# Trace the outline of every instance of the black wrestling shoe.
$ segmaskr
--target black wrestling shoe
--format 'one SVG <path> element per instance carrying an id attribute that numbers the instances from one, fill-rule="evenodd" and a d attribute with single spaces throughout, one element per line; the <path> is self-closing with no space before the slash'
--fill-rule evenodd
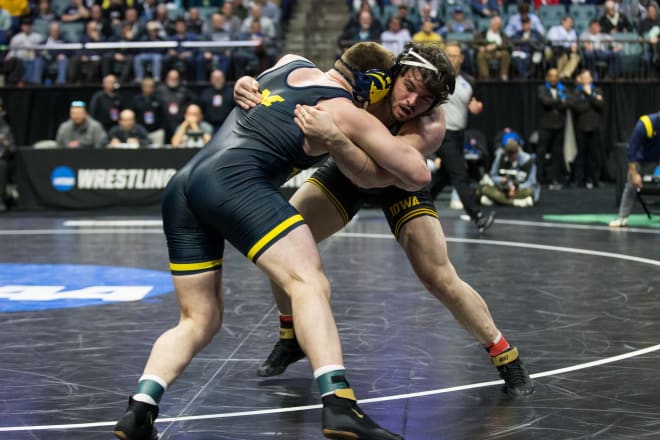
<path id="1" fill-rule="evenodd" d="M 493 364 L 497 367 L 500 377 L 505 381 L 505 385 L 503 389 L 504 393 L 510 396 L 527 396 L 534 393 L 534 384 L 522 362 L 518 356 L 518 352 L 516 347 L 512 347 L 497 356 L 491 358 Z"/>
<path id="2" fill-rule="evenodd" d="M 159 411 L 158 406 L 134 400 L 131 396 L 129 399 L 129 405 L 123 417 L 116 423 L 113 433 L 118 439 L 125 440 L 158 440 L 158 434 L 154 427 L 154 423 Z"/>
<path id="3" fill-rule="evenodd" d="M 404 440 L 404 438 L 396 434 L 390 432 L 380 427 L 359 408 L 356 402 L 352 388 L 336 390 L 336 394 L 326 396 L 322 398 L 323 403 L 322 422 L 322 433 L 327 438 L 345 440 Z"/>
<path id="4" fill-rule="evenodd" d="M 479 234 L 483 233 L 494 223 L 495 213 L 494 211 L 490 211 L 487 215 L 482 212 L 479 212 L 474 220 L 478 230 Z"/>
<path id="5" fill-rule="evenodd" d="M 280 339 L 275 345 L 269 356 L 257 370 L 257 375 L 261 377 L 266 377 L 275 376 L 283 373 L 289 365 L 305 357 L 305 354 L 299 345 L 296 339 Z"/>

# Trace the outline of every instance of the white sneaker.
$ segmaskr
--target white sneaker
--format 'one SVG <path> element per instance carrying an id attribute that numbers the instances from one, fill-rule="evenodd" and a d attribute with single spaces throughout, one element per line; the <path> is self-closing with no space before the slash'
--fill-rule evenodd
<path id="1" fill-rule="evenodd" d="M 513 206 L 520 207 L 530 207 L 534 205 L 534 201 L 531 195 L 526 197 L 521 199 L 514 199 L 513 202 Z"/>
<path id="2" fill-rule="evenodd" d="M 609 223 L 609 227 L 614 228 L 626 227 L 628 224 L 628 218 L 624 217 L 622 218 L 618 218 L 614 220 Z"/>
<path id="3" fill-rule="evenodd" d="M 483 194 L 480 198 L 480 204 L 486 206 L 493 206 L 493 202 L 491 199 L 484 195 Z"/>
<path id="4" fill-rule="evenodd" d="M 457 210 L 463 210 L 463 205 L 461 201 L 459 200 L 451 200 L 449 206 L 450 209 Z"/>

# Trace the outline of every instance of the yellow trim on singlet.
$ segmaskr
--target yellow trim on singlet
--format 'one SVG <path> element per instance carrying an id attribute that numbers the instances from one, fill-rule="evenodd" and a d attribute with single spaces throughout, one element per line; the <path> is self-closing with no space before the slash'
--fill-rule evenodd
<path id="1" fill-rule="evenodd" d="M 174 263 L 170 262 L 169 265 L 171 271 L 181 272 L 196 271 L 200 271 L 210 269 L 214 269 L 222 266 L 223 260 L 221 259 L 218 259 L 209 261 L 197 263 Z"/>
<path id="2" fill-rule="evenodd" d="M 348 224 L 349 218 L 347 211 L 335 196 L 328 188 L 324 186 L 322 182 L 315 178 L 311 177 L 306 180 L 306 181 L 318 187 L 324 193 L 339 212 L 342 218 L 344 225 Z"/>
<path id="3" fill-rule="evenodd" d="M 424 215 L 429 215 L 439 219 L 439 216 L 436 211 L 428 208 L 419 208 L 407 213 L 395 223 L 394 236 L 398 239 L 399 232 L 404 223 L 414 217 Z"/>
<path id="4" fill-rule="evenodd" d="M 274 239 L 285 230 L 295 224 L 300 222 L 304 222 L 303 218 L 299 213 L 290 217 L 279 224 L 266 234 L 255 244 L 252 247 L 247 254 L 247 258 L 252 261 L 257 254 L 271 241 Z"/>
<path id="5" fill-rule="evenodd" d="M 653 136 L 653 129 L 652 122 L 649 116 L 648 115 L 640 116 L 640 120 L 646 129 L 647 137 L 650 138 Z"/>

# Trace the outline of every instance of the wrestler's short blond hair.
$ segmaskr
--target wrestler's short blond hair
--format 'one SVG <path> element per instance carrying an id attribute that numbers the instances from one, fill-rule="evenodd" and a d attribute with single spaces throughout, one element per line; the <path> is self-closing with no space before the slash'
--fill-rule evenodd
<path id="1" fill-rule="evenodd" d="M 359 71 L 364 71 L 376 69 L 387 72 L 395 65 L 396 59 L 395 54 L 380 44 L 375 42 L 358 42 L 349 47 L 341 56 L 341 60 L 346 64 L 352 68 Z M 354 80 L 352 72 L 338 59 L 333 66 L 337 70 L 350 80 Z"/>

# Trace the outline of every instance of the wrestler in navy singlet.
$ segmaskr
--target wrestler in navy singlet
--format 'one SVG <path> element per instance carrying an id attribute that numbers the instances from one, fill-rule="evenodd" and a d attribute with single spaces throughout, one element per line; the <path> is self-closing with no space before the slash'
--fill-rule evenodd
<path id="1" fill-rule="evenodd" d="M 287 78 L 293 70 L 301 68 L 315 68 L 313 64 L 304 60 L 296 60 L 265 73 L 258 78 L 262 97 L 261 104 L 250 110 L 234 109 L 214 138 L 187 164 L 172 178 L 164 194 L 162 208 L 164 226 L 170 258 L 170 268 L 173 274 L 187 274 L 216 269 L 221 266 L 225 238 L 252 261 L 256 260 L 267 248 L 292 229 L 303 224 L 303 219 L 283 197 L 277 188 L 291 175 L 316 163 L 320 157 L 304 154 L 302 133 L 294 122 L 294 111 L 296 104 L 315 105 L 319 100 L 341 97 L 351 100 L 351 94 L 339 87 L 317 86 L 296 87 L 288 85 Z"/>

